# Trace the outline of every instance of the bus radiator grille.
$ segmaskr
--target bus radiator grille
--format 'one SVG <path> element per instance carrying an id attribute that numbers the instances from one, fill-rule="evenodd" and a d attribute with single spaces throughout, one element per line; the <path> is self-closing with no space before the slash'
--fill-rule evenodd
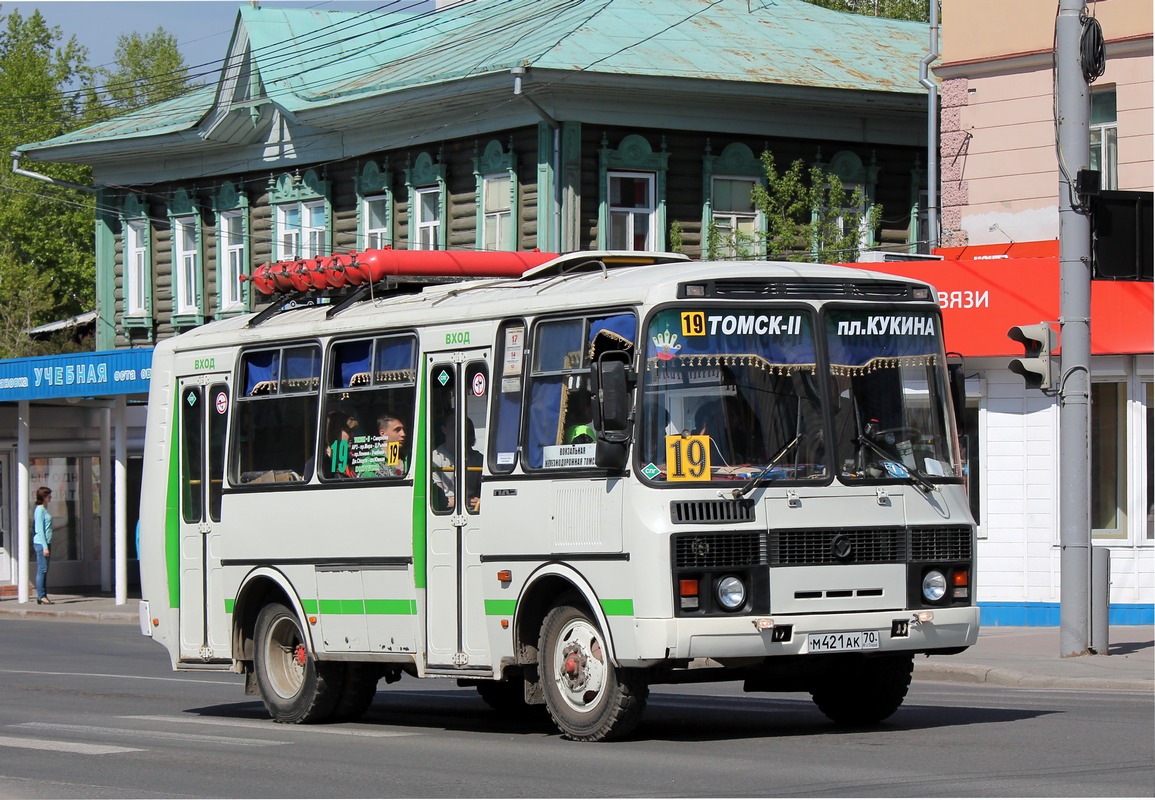
<path id="1" fill-rule="evenodd" d="M 726 568 L 764 565 L 768 564 L 765 535 L 760 532 L 742 533 L 694 534 L 676 536 L 674 540 L 674 565 L 676 569 L 695 569 Z"/>
<path id="2" fill-rule="evenodd" d="M 727 499 L 707 500 L 675 501 L 671 502 L 671 516 L 673 524 L 699 524 L 743 522 L 755 521 L 754 503 L 746 501 L 737 502 Z"/>
<path id="3" fill-rule="evenodd" d="M 769 535 L 770 565 L 775 566 L 792 566 L 849 563 L 901 563 L 906 560 L 907 548 L 907 534 L 904 528 L 888 529 L 832 529 L 770 530 Z"/>
<path id="4" fill-rule="evenodd" d="M 952 527 L 914 528 L 911 531 L 911 560 L 916 562 L 927 561 L 951 561 L 970 560 L 972 556 L 972 537 L 970 527 Z"/>

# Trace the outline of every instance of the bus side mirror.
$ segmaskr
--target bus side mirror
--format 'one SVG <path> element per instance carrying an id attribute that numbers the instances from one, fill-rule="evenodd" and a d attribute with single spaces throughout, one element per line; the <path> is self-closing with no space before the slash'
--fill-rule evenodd
<path id="1" fill-rule="evenodd" d="M 948 357 L 948 369 L 949 385 L 957 430 L 961 433 L 964 429 L 963 423 L 966 404 L 965 367 L 961 355 L 950 353 Z"/>
<path id="2" fill-rule="evenodd" d="M 622 351 L 610 351 L 601 355 L 592 372 L 595 425 L 597 436 L 595 463 L 597 467 L 615 470 L 624 470 L 628 461 L 628 446 L 631 434 L 631 391 L 632 377 L 628 355 Z"/>

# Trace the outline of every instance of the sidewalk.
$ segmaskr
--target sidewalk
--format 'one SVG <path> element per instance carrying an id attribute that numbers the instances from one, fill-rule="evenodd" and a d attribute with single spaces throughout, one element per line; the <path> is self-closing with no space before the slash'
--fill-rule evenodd
<path id="1" fill-rule="evenodd" d="M 916 657 L 914 678 L 918 680 L 981 683 L 1023 688 L 1102 689 L 1155 693 L 1155 629 L 1144 626 L 1115 626 L 1109 632 L 1109 654 L 1059 658 L 1060 629 L 1056 627 L 986 627 L 981 630 L 977 644 L 958 656 Z M 130 596 L 126 604 L 117 606 L 112 596 L 52 594 L 53 606 L 38 606 L 33 597 L 29 603 L 19 604 L 14 596 L 0 596 L 0 616 L 33 619 L 53 618 L 81 621 L 137 625 L 139 597 Z"/>

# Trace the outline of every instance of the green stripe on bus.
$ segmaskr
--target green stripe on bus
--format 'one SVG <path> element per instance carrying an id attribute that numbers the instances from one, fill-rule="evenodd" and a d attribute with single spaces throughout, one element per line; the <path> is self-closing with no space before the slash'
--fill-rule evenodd
<path id="1" fill-rule="evenodd" d="M 179 429 L 181 404 L 179 400 L 180 391 L 179 386 L 173 385 L 175 400 L 172 404 L 172 417 L 169 433 L 169 470 L 165 502 L 164 525 L 164 548 L 170 609 L 180 609 L 180 512 L 179 508 L 180 496 L 179 467 L 180 462 Z"/>
<path id="2" fill-rule="evenodd" d="M 416 600 L 412 599 L 366 599 L 365 604 L 365 614 L 370 615 L 390 615 L 413 616 L 417 614 Z"/>
<path id="3" fill-rule="evenodd" d="M 421 360 L 421 374 L 416 409 L 417 420 L 415 441 L 411 457 L 413 462 L 413 478 L 412 531 L 414 585 L 416 589 L 425 589 L 427 585 L 426 566 L 426 552 L 427 530 L 426 526 L 427 504 L 427 487 L 426 483 L 427 457 L 425 450 L 427 440 L 426 415 L 423 410 L 426 399 L 427 385 L 425 363 Z"/>
<path id="4" fill-rule="evenodd" d="M 224 603 L 225 613 L 231 615 L 235 607 L 235 599 L 229 598 L 225 598 Z"/>
<path id="5" fill-rule="evenodd" d="M 365 602 L 360 599 L 322 599 L 318 599 L 319 611 L 320 615 L 363 615 L 365 612 Z"/>
<path id="6" fill-rule="evenodd" d="M 604 612 L 608 616 L 633 616 L 634 612 L 632 599 L 602 599 L 601 606 Z"/>
<path id="7" fill-rule="evenodd" d="M 322 599 L 317 600 L 311 599 L 301 599 L 302 610 L 307 614 L 317 614 L 333 616 L 352 615 L 414 616 L 417 614 L 416 600 L 404 598 L 398 599 L 379 598 L 375 599 Z"/>
<path id="8" fill-rule="evenodd" d="M 484 603 L 486 616 L 511 616 L 515 613 L 516 601 L 512 599 L 486 599 Z"/>

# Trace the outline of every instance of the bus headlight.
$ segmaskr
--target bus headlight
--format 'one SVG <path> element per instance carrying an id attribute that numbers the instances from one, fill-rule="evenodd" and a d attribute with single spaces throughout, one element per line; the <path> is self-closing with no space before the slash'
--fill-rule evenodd
<path id="1" fill-rule="evenodd" d="M 746 589 L 743 583 L 738 577 L 730 575 L 720 579 L 716 586 L 716 597 L 720 605 L 727 610 L 733 611 L 740 608 L 745 604 L 746 594 Z"/>
<path id="2" fill-rule="evenodd" d="M 931 569 L 924 575 L 922 583 L 922 593 L 925 599 L 929 602 L 936 602 L 942 599 L 945 595 L 947 587 L 947 582 L 946 578 L 942 572 L 936 569 Z"/>

